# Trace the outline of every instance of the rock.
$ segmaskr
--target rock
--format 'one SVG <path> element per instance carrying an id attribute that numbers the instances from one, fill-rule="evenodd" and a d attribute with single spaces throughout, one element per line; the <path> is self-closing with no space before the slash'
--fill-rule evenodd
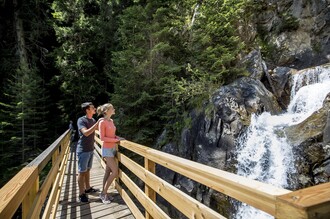
<path id="1" fill-rule="evenodd" d="M 323 135 L 323 131 L 325 128 L 325 126 L 327 119 L 328 112 L 330 108 L 330 92 L 325 99 L 324 103 L 322 108 L 316 112 L 315 112 L 309 117 L 302 122 L 296 125 L 285 128 L 285 132 L 287 136 L 289 142 L 294 145 L 299 145 L 305 141 L 307 141 L 312 138 L 316 138 Z"/>
<path id="2" fill-rule="evenodd" d="M 328 110 L 327 115 L 326 123 L 325 127 L 323 131 L 323 144 L 325 145 L 330 144 L 330 110 Z"/>
<path id="3" fill-rule="evenodd" d="M 266 0 L 259 2 L 263 10 L 259 14 L 255 25 L 258 26 L 259 32 L 269 43 L 270 60 L 269 61 L 276 65 L 290 67 L 298 69 L 324 64 L 328 62 L 327 56 L 330 52 L 330 46 L 329 42 L 330 34 L 330 9 L 328 1 L 307 1 L 303 0 L 289 1 L 281 1 Z"/>

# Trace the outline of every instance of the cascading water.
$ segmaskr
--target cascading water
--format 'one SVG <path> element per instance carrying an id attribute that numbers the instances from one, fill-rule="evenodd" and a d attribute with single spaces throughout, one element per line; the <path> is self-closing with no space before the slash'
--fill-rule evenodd
<path id="1" fill-rule="evenodd" d="M 293 152 L 293 146 L 288 143 L 283 131 L 285 127 L 300 123 L 307 118 L 314 112 L 322 107 L 323 100 L 330 91 L 330 67 L 316 67 L 318 68 L 309 69 L 293 76 L 292 83 L 291 100 L 287 112 L 280 115 L 272 115 L 268 112 L 265 112 L 260 115 L 252 115 L 251 123 L 248 129 L 237 141 L 237 153 L 238 169 L 237 174 L 279 187 L 289 189 L 294 187 L 293 183 L 295 180 L 289 177 L 296 172 L 294 165 Z M 272 216 L 243 203 L 238 206 L 235 218 L 240 219 L 256 219 L 273 218 Z"/>

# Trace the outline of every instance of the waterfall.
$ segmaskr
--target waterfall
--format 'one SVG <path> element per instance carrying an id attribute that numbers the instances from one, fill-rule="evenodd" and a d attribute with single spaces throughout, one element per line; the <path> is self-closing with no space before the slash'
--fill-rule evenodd
<path id="1" fill-rule="evenodd" d="M 293 185 L 294 180 L 289 177 L 296 172 L 293 156 L 293 145 L 289 144 L 283 132 L 284 128 L 302 122 L 314 112 L 322 107 L 323 100 L 330 91 L 330 65 L 328 68 L 322 67 L 318 67 L 305 70 L 299 72 L 292 77 L 292 87 L 290 99 L 290 103 L 286 112 L 280 115 L 271 115 L 268 111 L 258 115 L 252 115 L 251 119 L 251 123 L 246 132 L 241 135 L 237 142 L 237 174 L 253 179 L 273 185 L 277 187 L 289 189 L 295 186 Z M 243 203 L 238 206 L 236 214 L 234 218 L 241 219 L 256 219 L 273 218 L 272 216 Z"/>

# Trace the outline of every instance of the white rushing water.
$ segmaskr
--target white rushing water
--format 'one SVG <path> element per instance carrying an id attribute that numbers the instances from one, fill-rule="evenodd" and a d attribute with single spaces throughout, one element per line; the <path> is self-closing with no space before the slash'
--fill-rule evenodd
<path id="1" fill-rule="evenodd" d="M 326 96 L 330 91 L 330 68 L 316 67 L 318 68 L 309 69 L 299 74 L 294 75 L 292 83 L 291 99 L 287 112 L 280 115 L 271 115 L 268 111 L 258 115 L 252 115 L 251 123 L 247 131 L 238 141 L 237 148 L 238 170 L 237 174 L 273 185 L 277 187 L 286 188 L 291 188 L 289 175 L 295 173 L 292 146 L 287 141 L 283 132 L 285 127 L 300 123 L 307 118 L 314 112 L 322 107 L 322 104 Z M 241 204 L 238 208 L 235 218 L 240 219 L 264 219 L 273 218 L 272 216 L 245 204 Z"/>

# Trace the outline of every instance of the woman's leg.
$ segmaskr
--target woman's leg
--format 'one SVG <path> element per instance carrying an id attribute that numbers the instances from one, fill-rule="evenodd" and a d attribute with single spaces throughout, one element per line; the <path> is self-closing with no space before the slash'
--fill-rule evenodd
<path id="1" fill-rule="evenodd" d="M 114 157 L 106 157 L 107 168 L 108 166 L 112 172 L 108 177 L 105 183 L 104 189 L 102 193 L 105 195 L 106 193 L 107 195 L 107 191 L 113 181 L 118 175 L 118 167 Z"/>
<path id="2" fill-rule="evenodd" d="M 102 189 L 102 193 L 106 193 L 107 192 L 103 192 L 105 188 L 105 185 L 107 180 L 110 175 L 111 171 L 110 167 L 107 165 L 106 166 L 106 167 L 104 175 Z"/>

